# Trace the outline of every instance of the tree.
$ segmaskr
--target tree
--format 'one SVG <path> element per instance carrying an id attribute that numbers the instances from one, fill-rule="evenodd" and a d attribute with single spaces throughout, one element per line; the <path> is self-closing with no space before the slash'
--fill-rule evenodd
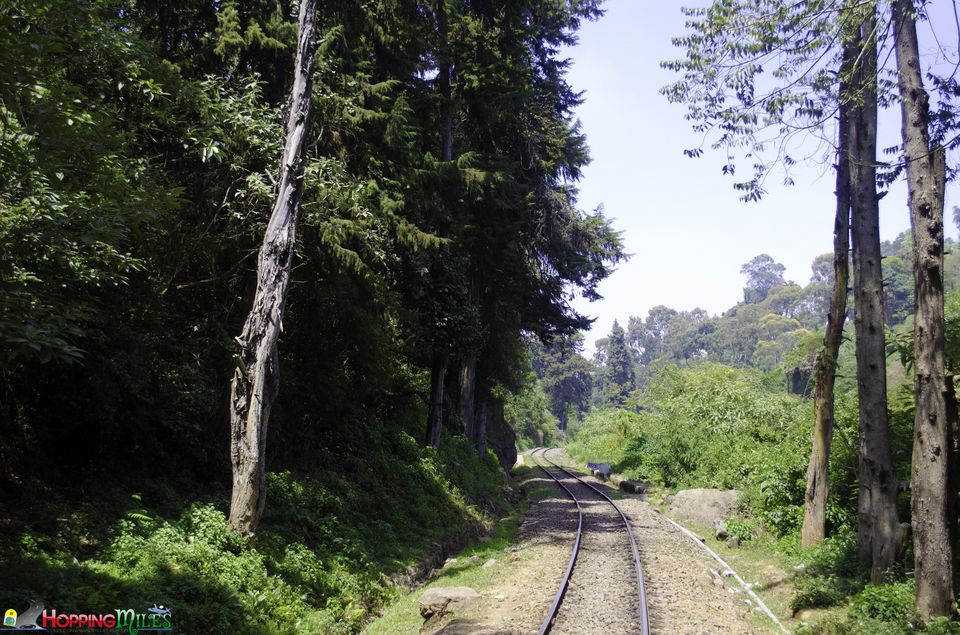
<path id="1" fill-rule="evenodd" d="M 764 192 L 763 184 L 774 165 L 783 165 L 789 185 L 789 168 L 795 161 L 787 153 L 788 141 L 795 135 L 811 133 L 821 137 L 838 104 L 838 79 L 849 83 L 852 106 L 849 118 L 851 157 L 851 193 L 858 373 L 861 422 L 861 466 L 858 538 L 860 558 L 870 566 L 873 580 L 881 579 L 896 553 L 897 529 L 895 502 L 896 496 L 886 412 L 885 359 L 876 182 L 877 34 L 876 5 L 872 2 L 799 3 L 780 0 L 715 2 L 705 9 L 690 9 L 692 34 L 675 42 L 687 50 L 687 59 L 665 64 L 669 68 L 684 72 L 684 79 L 664 89 L 670 100 L 687 102 L 690 116 L 699 132 L 719 132 L 713 146 L 729 151 L 724 173 L 734 174 L 739 156 L 752 161 L 753 178 L 733 184 L 745 200 L 758 200 Z M 837 44 L 851 40 L 859 52 L 847 78 L 836 69 L 843 53 Z M 779 132 L 773 144 L 758 133 L 773 127 Z M 772 161 L 759 158 L 773 145 Z M 700 156 L 700 148 L 685 151 L 689 156 Z"/>
<path id="2" fill-rule="evenodd" d="M 627 337 L 630 349 L 640 365 L 648 365 L 664 354 L 664 342 L 671 331 L 671 325 L 679 313 L 675 310 L 662 305 L 658 305 L 650 309 L 645 320 L 631 316 L 628 321 Z"/>
<path id="3" fill-rule="evenodd" d="M 527 344 L 533 369 L 540 381 L 540 385 L 547 397 L 551 413 L 556 417 L 560 430 L 566 430 L 571 409 L 576 409 L 579 417 L 589 407 L 595 366 L 583 356 L 583 334 L 577 333 L 568 337 L 559 337 L 546 346 L 536 338 L 528 338 Z"/>
<path id="4" fill-rule="evenodd" d="M 850 154 L 848 120 L 848 104 L 841 102 L 838 112 L 838 137 L 836 167 L 834 245 L 831 270 L 826 270 L 820 257 L 814 260 L 814 281 L 825 282 L 832 277 L 832 289 L 822 347 L 816 360 L 815 371 L 813 439 L 806 479 L 804 516 L 801 533 L 802 543 L 806 546 L 816 546 L 826 537 L 826 515 L 829 487 L 829 459 L 835 421 L 834 396 L 836 370 L 846 314 L 850 225 Z M 855 48 L 848 42 L 844 49 L 843 71 L 848 71 L 856 56 Z M 843 83 L 840 88 L 841 97 L 847 92 Z"/>
<path id="5" fill-rule="evenodd" d="M 502 1 L 464 5 L 450 1 L 431 3 L 439 34 L 429 54 L 431 70 L 437 70 L 437 93 L 431 106 L 439 123 L 429 137 L 437 143 L 441 159 L 425 162 L 438 174 L 436 187 L 425 188 L 423 202 L 410 200 L 409 206 L 429 213 L 427 226 L 446 242 L 440 267 L 456 261 L 456 275 L 448 275 L 450 289 L 467 300 L 459 304 L 479 318 L 469 339 L 435 337 L 432 378 L 433 393 L 430 430 L 437 431 L 444 399 L 456 403 L 465 432 L 481 429 L 471 423 L 500 386 L 516 385 L 520 379 L 516 353 L 522 333 L 532 333 L 545 341 L 571 335 L 592 321 L 569 306 L 569 289 L 576 286 L 586 298 L 597 299 L 596 286 L 624 256 L 621 239 L 599 210 L 586 215 L 576 207 L 576 191 L 572 186 L 588 157 L 583 135 L 571 116 L 581 97 L 564 80 L 565 63 L 557 59 L 560 44 L 573 44 L 579 21 L 599 17 L 598 3 L 557 4 L 540 0 L 522 5 Z M 462 311 L 448 311 L 435 321 L 437 334 L 461 320 Z M 456 385 L 449 389 L 439 387 L 442 363 L 456 367 Z"/>
<path id="6" fill-rule="evenodd" d="M 604 395 L 604 400 L 607 405 L 615 407 L 624 407 L 634 387 L 634 375 L 632 359 L 626 344 L 624 331 L 615 319 L 609 338 L 607 346 L 606 363 L 604 372 L 606 381 Z"/>
<path id="7" fill-rule="evenodd" d="M 252 307 L 238 341 L 240 350 L 235 357 L 237 365 L 230 389 L 231 457 L 233 476 L 229 523 L 244 535 L 255 533 L 264 508 L 266 495 L 266 439 L 270 410 L 279 389 L 279 362 L 277 344 L 280 333 L 295 247 L 297 223 L 303 191 L 306 143 L 312 93 L 312 69 L 317 48 L 316 27 L 316 4 L 314 0 L 303 0 L 300 7 L 298 41 L 277 195 L 259 254 L 257 270 L 257 287 Z"/>
<path id="8" fill-rule="evenodd" d="M 741 274 L 748 276 L 747 285 L 744 289 L 744 302 L 750 304 L 760 303 L 766 298 L 771 289 L 786 284 L 783 275 L 786 269 L 784 265 L 776 262 L 768 254 L 760 254 L 741 267 Z"/>
<path id="9" fill-rule="evenodd" d="M 437 53 L 438 86 L 440 97 L 441 161 L 449 163 L 453 160 L 453 112 L 451 78 L 453 64 L 450 53 L 448 7 L 446 0 L 437 0 L 435 11 L 437 23 L 438 36 Z M 426 438 L 426 443 L 435 447 L 439 446 L 443 424 L 445 382 L 449 364 L 448 352 L 443 350 L 441 344 L 434 342 L 434 352 L 430 367 L 430 394 Z M 461 371 L 461 379 L 469 383 L 464 384 L 464 389 L 470 392 L 462 397 L 469 403 L 469 410 L 464 409 L 464 425 L 468 427 L 468 437 L 473 430 L 476 359 L 471 355 Z"/>
<path id="10" fill-rule="evenodd" d="M 950 529 L 951 513 L 956 514 L 955 504 L 949 502 L 949 466 L 953 458 L 946 401 L 948 390 L 945 375 L 945 358 L 943 258 L 943 221 L 945 177 L 945 153 L 943 148 L 931 142 L 928 96 L 923 84 L 916 27 L 917 8 L 912 0 L 893 0 L 891 6 L 897 64 L 897 79 L 901 99 L 903 152 L 906 165 L 913 244 L 913 263 L 916 309 L 914 332 L 915 416 L 911 487 L 911 503 L 916 571 L 916 610 L 922 619 L 951 615 L 954 603 L 952 568 L 953 562 L 953 536 Z"/>
<path id="11" fill-rule="evenodd" d="M 877 5 L 871 1 L 862 7 L 862 15 L 854 14 L 854 38 L 859 60 L 851 70 L 851 89 L 857 97 L 849 116 L 851 203 L 857 372 L 860 418 L 860 446 L 858 518 L 858 550 L 861 563 L 870 566 L 872 581 L 883 581 L 897 554 L 899 529 L 896 507 L 897 484 L 893 464 L 887 408 L 886 379 L 886 358 L 877 183 L 876 139 L 877 135 Z"/>
<path id="12" fill-rule="evenodd" d="M 835 281 L 834 266 L 834 252 L 818 255 L 811 264 L 812 274 L 809 282 L 804 288 L 804 297 L 802 301 L 802 320 L 807 327 L 815 328 L 824 324 L 829 313 L 831 300 Z"/>

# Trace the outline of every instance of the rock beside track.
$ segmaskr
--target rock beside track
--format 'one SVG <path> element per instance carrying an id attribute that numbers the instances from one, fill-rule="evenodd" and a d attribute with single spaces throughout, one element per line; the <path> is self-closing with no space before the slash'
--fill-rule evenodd
<path id="1" fill-rule="evenodd" d="M 741 492 L 734 490 L 702 489 L 691 489 L 677 492 L 674 496 L 669 510 L 672 515 L 698 524 L 708 528 L 714 527 L 716 523 L 734 514 Z"/>
<path id="2" fill-rule="evenodd" d="M 419 601 L 419 609 L 422 616 L 427 619 L 441 616 L 447 613 L 463 611 L 481 597 L 474 589 L 467 587 L 435 587 L 424 592 Z"/>

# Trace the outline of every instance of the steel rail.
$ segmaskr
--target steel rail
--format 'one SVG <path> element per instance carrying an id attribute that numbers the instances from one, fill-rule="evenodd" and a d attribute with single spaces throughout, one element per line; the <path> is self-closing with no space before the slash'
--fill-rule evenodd
<path id="1" fill-rule="evenodd" d="M 638 594 L 640 603 L 641 623 L 641 635 L 649 635 L 649 623 L 645 587 L 641 563 L 636 541 L 629 520 L 617 504 L 605 493 L 590 483 L 582 479 L 577 475 L 547 458 L 546 453 L 549 449 L 545 448 L 541 450 L 541 457 L 553 466 L 585 485 L 605 499 L 619 514 L 629 537 L 637 575 Z M 575 555 L 564 579 L 561 588 L 565 591 Z M 538 465 L 553 478 L 573 497 L 572 493 L 557 479 L 544 468 Z M 556 610 L 556 605 L 551 610 L 545 625 L 552 619 Z M 580 533 L 578 528 L 576 548 L 579 549 Z M 574 498 L 580 511 L 579 501 Z M 558 596 L 558 601 L 562 596 L 562 592 Z M 540 633 L 545 633 L 542 626 Z M 555 599 L 555 605 L 560 604 Z"/>
<path id="2" fill-rule="evenodd" d="M 579 500 L 563 483 L 539 463 L 535 459 L 536 452 L 541 452 L 544 459 L 551 463 L 544 455 L 548 448 L 537 448 L 531 451 L 530 455 L 536 465 L 559 485 L 576 504 L 578 515 L 578 523 L 575 540 L 569 562 L 556 595 L 539 630 L 537 635 L 546 635 L 549 631 L 567 589 L 572 571 L 576 562 L 581 542 L 583 522 L 583 513 Z"/>

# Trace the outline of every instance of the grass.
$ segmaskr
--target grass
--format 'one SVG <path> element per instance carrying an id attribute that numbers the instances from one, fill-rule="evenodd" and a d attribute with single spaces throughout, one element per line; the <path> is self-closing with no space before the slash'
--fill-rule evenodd
<path id="1" fill-rule="evenodd" d="M 392 635 L 398 633 L 413 633 L 418 632 L 424 621 L 419 612 L 418 601 L 422 594 L 431 587 L 467 586 L 479 590 L 489 585 L 496 574 L 495 568 L 484 569 L 481 565 L 490 559 L 503 559 L 506 555 L 506 549 L 513 544 L 522 518 L 526 511 L 528 504 L 523 502 L 502 522 L 497 525 L 488 540 L 471 545 L 456 555 L 456 562 L 444 568 L 427 584 L 407 594 L 388 607 L 382 616 L 370 624 L 364 631 L 367 635 Z"/>
<path id="2" fill-rule="evenodd" d="M 388 575 L 401 572 L 458 535 L 475 533 L 512 509 L 503 497 L 502 473 L 493 456 L 479 457 L 468 442 L 446 437 L 440 451 L 421 447 L 408 435 L 398 433 L 376 440 L 364 456 L 321 457 L 322 468 L 309 473 L 269 473 L 267 511 L 255 538 L 248 540 L 228 529 L 225 518 L 229 491 L 216 484 L 200 484 L 184 478 L 131 478 L 124 482 L 88 479 L 56 486 L 24 482 L 0 514 L 0 561 L 6 563 L 0 581 L 0 605 L 24 610 L 28 599 L 37 599 L 60 612 L 108 612 L 127 607 L 143 612 L 155 603 L 171 607 L 175 630 L 193 633 L 247 633 L 255 635 L 357 632 L 369 617 L 400 594 Z"/>
<path id="3" fill-rule="evenodd" d="M 779 539 L 767 532 L 757 530 L 752 538 L 733 549 L 716 538 L 714 531 L 694 523 L 673 518 L 704 539 L 705 544 L 721 556 L 753 589 L 787 628 L 804 635 L 856 635 L 868 633 L 882 635 L 960 635 L 960 624 L 942 619 L 922 627 L 913 614 L 913 586 L 910 580 L 875 586 L 867 584 L 856 564 L 853 536 L 840 531 L 817 548 L 805 548 L 800 545 L 798 534 L 792 533 Z M 771 628 L 771 620 L 755 610 L 750 617 L 757 626 Z M 649 497 L 655 501 L 664 492 L 653 491 Z M 660 505 L 661 511 L 667 516 L 668 505 Z"/>

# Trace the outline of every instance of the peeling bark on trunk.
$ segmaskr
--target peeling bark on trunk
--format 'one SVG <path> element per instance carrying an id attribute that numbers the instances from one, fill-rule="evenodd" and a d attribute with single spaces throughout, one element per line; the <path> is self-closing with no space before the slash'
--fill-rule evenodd
<path id="1" fill-rule="evenodd" d="M 475 429 L 476 409 L 476 375 L 477 359 L 475 355 L 471 355 L 462 362 L 460 370 L 460 382 L 459 407 L 464 436 L 469 440 L 474 440 L 476 433 Z"/>
<path id="2" fill-rule="evenodd" d="M 312 79 L 312 68 L 317 46 L 315 34 L 316 0 L 303 0 L 300 8 L 298 45 L 280 173 L 279 188 L 259 254 L 257 270 L 257 287 L 252 308 L 239 338 L 240 350 L 235 357 L 237 365 L 231 384 L 231 458 L 233 478 L 229 524 L 246 536 L 255 532 L 265 504 L 265 447 L 270 410 L 279 388 L 279 364 L 277 347 L 295 247 L 296 228 L 303 188 L 305 138 L 308 128 Z"/>
<path id="3" fill-rule="evenodd" d="M 815 378 L 813 442 L 807 475 L 804 516 L 802 528 L 802 545 L 815 546 L 826 537 L 826 513 L 829 479 L 829 460 L 834 424 L 834 392 L 836 368 L 846 314 L 846 301 L 848 289 L 848 271 L 850 216 L 850 194 L 847 104 L 840 103 L 838 122 L 839 133 L 836 171 L 836 209 L 834 233 L 834 281 L 822 350 L 817 360 Z M 853 59 L 855 53 L 850 45 L 844 48 L 844 66 Z M 841 85 L 840 92 L 842 100 L 846 92 L 845 86 Z"/>
<path id="4" fill-rule="evenodd" d="M 429 446 L 439 447 L 443 421 L 444 393 L 445 378 L 447 370 L 447 361 L 444 356 L 437 354 L 434 358 L 431 368 L 430 406 L 428 416 L 428 423 L 425 442 Z"/>
<path id="5" fill-rule="evenodd" d="M 899 91 L 901 99 L 903 148 L 907 175 L 913 244 L 913 261 L 916 306 L 914 339 L 915 359 L 915 433 L 912 458 L 911 505 L 914 542 L 917 614 L 924 620 L 951 614 L 953 602 L 952 566 L 953 560 L 948 502 L 950 440 L 946 404 L 947 388 L 944 364 L 943 217 L 945 177 L 945 160 L 943 148 L 931 146 L 929 131 L 930 116 L 927 94 L 922 82 L 915 18 L 915 8 L 912 0 L 892 0 Z"/>
<path id="6" fill-rule="evenodd" d="M 885 333 L 879 228 L 879 203 L 876 188 L 877 82 L 876 17 L 874 3 L 871 13 L 861 26 L 859 44 L 861 55 L 851 83 L 860 98 L 851 112 L 849 130 L 851 150 L 850 158 L 857 372 L 860 416 L 859 445 L 858 553 L 862 563 L 870 568 L 872 581 L 881 582 L 896 558 L 899 540 L 899 527 L 896 511 L 897 483 L 893 466 L 887 410 Z"/>

